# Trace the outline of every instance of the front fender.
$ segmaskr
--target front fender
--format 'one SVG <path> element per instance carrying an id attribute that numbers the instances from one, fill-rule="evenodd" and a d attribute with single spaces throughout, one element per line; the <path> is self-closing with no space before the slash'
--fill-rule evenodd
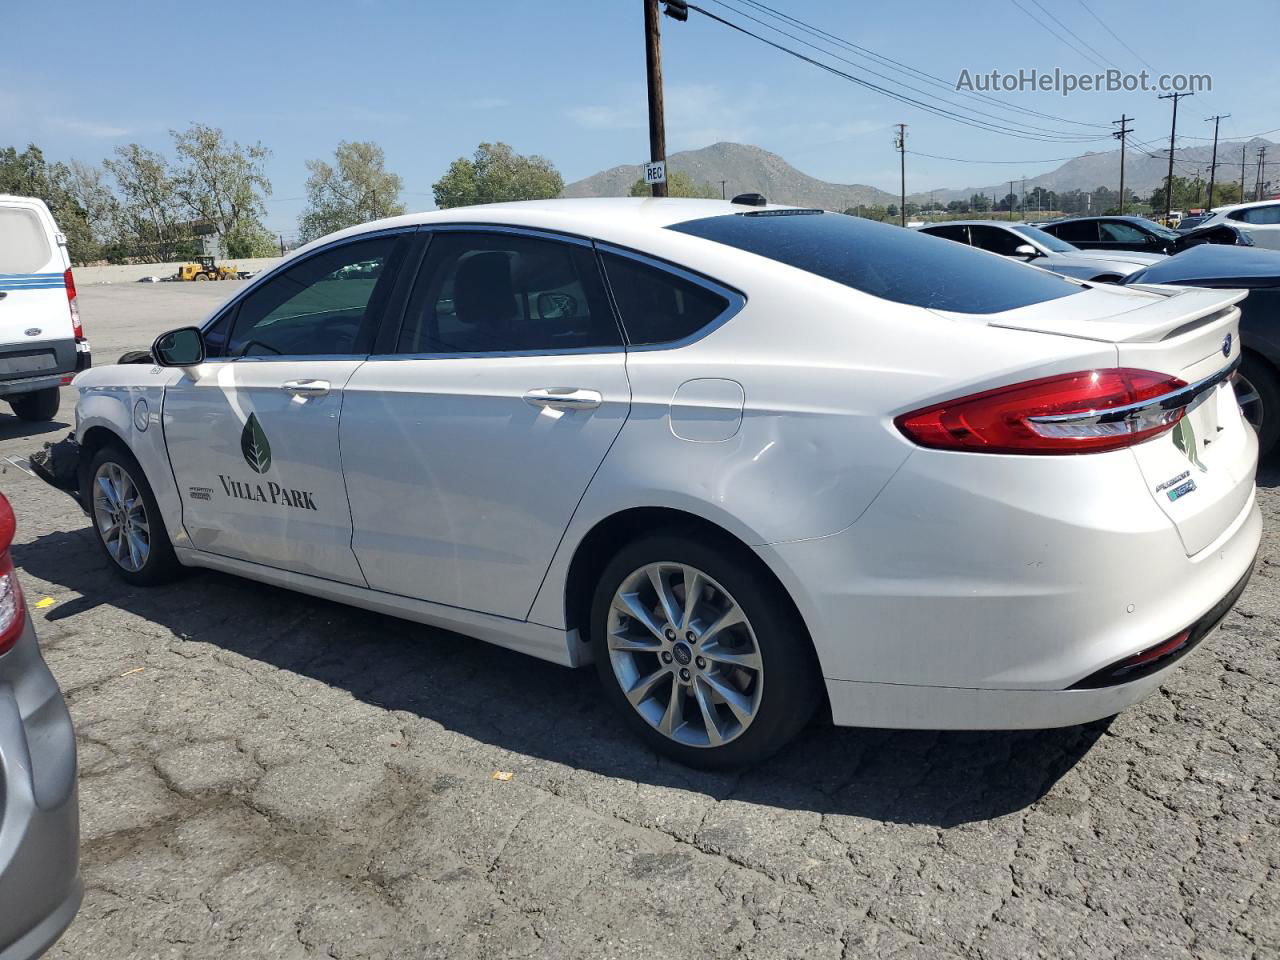
<path id="1" fill-rule="evenodd" d="M 181 500 L 176 488 L 165 445 L 161 415 L 165 388 L 181 376 L 182 371 L 146 365 L 118 365 L 91 369 L 77 377 L 74 384 L 78 391 L 75 435 L 88 459 L 100 447 L 106 436 L 124 445 L 140 464 L 156 498 L 164 523 L 175 545 L 185 545 L 186 536 L 182 526 Z"/>

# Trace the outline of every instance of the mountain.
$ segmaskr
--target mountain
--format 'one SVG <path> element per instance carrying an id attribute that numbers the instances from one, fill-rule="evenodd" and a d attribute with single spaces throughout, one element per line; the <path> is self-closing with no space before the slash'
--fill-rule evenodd
<path id="1" fill-rule="evenodd" d="M 668 169 L 686 173 L 695 181 L 716 187 L 725 179 L 726 197 L 745 192 L 760 192 L 772 202 L 834 210 L 860 205 L 886 205 L 897 202 L 897 195 L 868 185 L 831 183 L 806 175 L 775 154 L 752 145 L 721 142 L 701 149 L 675 153 L 668 158 Z M 1119 189 L 1119 149 L 1101 153 L 1088 153 L 1065 162 L 1055 170 L 1026 179 L 1026 190 L 1039 186 L 1058 192 L 1075 190 L 1092 191 L 1101 186 Z M 567 185 L 562 195 L 568 197 L 625 196 L 642 174 L 640 165 L 620 165 Z M 1130 146 L 1126 153 L 1126 188 L 1144 197 L 1159 185 L 1167 173 L 1167 158 L 1154 149 Z M 1247 161 L 1245 171 L 1247 189 L 1253 185 L 1257 172 L 1258 147 L 1275 148 L 1275 144 L 1259 137 L 1248 141 L 1220 141 L 1218 149 L 1218 181 L 1239 181 L 1242 146 Z M 966 200 L 974 193 L 1004 197 L 1009 191 L 1009 181 L 992 185 L 959 188 L 949 187 L 910 193 L 907 199 L 921 203 Z M 1211 160 L 1212 144 L 1175 149 L 1175 175 L 1192 176 L 1199 167 L 1206 180 Z M 1018 193 L 1023 189 L 1019 167 L 1010 165 L 1014 188 Z M 908 184 L 911 180 L 911 154 L 907 156 Z"/>
<path id="2" fill-rule="evenodd" d="M 668 159 L 668 170 L 687 173 L 696 182 L 709 184 L 714 190 L 725 179 L 725 195 L 731 197 L 737 193 L 759 192 L 772 202 L 836 210 L 858 205 L 885 205 L 895 201 L 894 195 L 864 184 L 834 184 L 811 177 L 794 168 L 779 156 L 755 146 L 725 142 L 721 142 L 701 149 L 674 153 Z M 637 165 L 620 165 L 567 185 L 562 195 L 568 197 L 627 196 L 634 182 L 642 177 L 642 167 Z"/>
<path id="3" fill-rule="evenodd" d="M 1065 162 L 1055 170 L 1026 179 L 1026 189 L 1030 191 L 1037 186 L 1058 192 L 1075 190 L 1090 191 L 1102 186 L 1119 190 L 1119 149 L 1102 153 L 1088 153 Z M 1130 144 L 1125 155 L 1125 188 L 1145 197 L 1162 184 L 1168 173 L 1167 149 L 1137 148 Z M 1257 173 L 1257 152 L 1260 147 L 1274 148 L 1274 144 L 1261 137 L 1246 141 L 1219 141 L 1217 157 L 1217 180 L 1238 183 L 1240 179 L 1242 147 L 1246 159 L 1245 170 L 1246 190 L 1252 189 Z M 910 193 L 907 199 L 927 203 L 931 196 L 935 202 L 966 200 L 974 193 L 1003 197 L 1011 190 L 1008 180 L 992 185 L 957 188 L 946 188 Z M 1198 172 L 1206 181 L 1214 150 L 1210 143 L 1200 146 L 1175 148 L 1175 176 L 1194 177 Z M 1017 166 L 1009 165 L 1010 175 L 1016 192 L 1022 192 L 1022 176 Z M 908 153 L 908 183 L 910 179 L 911 157 Z"/>

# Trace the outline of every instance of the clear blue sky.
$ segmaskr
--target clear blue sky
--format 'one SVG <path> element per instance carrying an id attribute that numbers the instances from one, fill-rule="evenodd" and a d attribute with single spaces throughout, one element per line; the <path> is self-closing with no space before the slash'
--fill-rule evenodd
<path id="1" fill-rule="evenodd" d="M 260 140 L 273 151 L 268 226 L 289 233 L 302 206 L 305 159 L 330 155 L 339 139 L 373 139 L 385 147 L 389 167 L 403 176 L 410 209 L 431 207 L 431 186 L 451 161 L 489 139 L 550 157 L 568 182 L 614 164 L 647 159 L 641 0 L 458 0 L 452 3 L 391 0 L 109 4 L 72 1 L 6 4 L 0 76 L 0 145 L 36 142 L 53 158 L 97 161 L 130 140 L 169 151 L 167 131 L 197 121 L 218 125 L 241 142 Z M 1048 10 L 1077 35 L 1086 52 L 1134 71 L 1143 67 L 1090 13 L 1090 9 L 1144 59 L 1161 71 L 1212 73 L 1215 89 L 1181 102 L 1179 131 L 1188 136 L 1211 136 L 1210 113 L 1231 113 L 1222 135 L 1239 136 L 1280 127 L 1280 58 L 1274 53 L 1279 11 L 1273 0 L 1243 0 L 1216 9 L 1188 0 L 1082 0 L 857 3 L 768 0 L 770 6 L 879 53 L 953 82 L 961 70 L 1098 69 L 1055 34 L 1072 38 L 1043 11 Z M 663 18 L 669 152 L 730 140 L 765 146 L 814 177 L 897 189 L 891 124 L 907 122 L 910 150 L 953 157 L 1026 160 L 1063 157 L 1114 145 L 1033 142 L 959 125 L 852 85 L 694 14 L 685 25 Z M 1005 100 L 1067 120 L 1105 123 L 1128 112 L 1141 139 L 1167 142 L 1170 107 L 1150 93 L 1012 93 Z M 985 165 L 909 157 L 909 190 L 982 184 L 1046 171 L 1057 164 Z M 702 0 L 701 5 L 765 33 L 725 4 Z M 843 51 L 860 65 L 835 64 L 877 82 L 867 63 Z M 1025 121 L 1059 129 L 1085 129 L 1023 115 Z M 813 52 L 771 32 L 778 41 Z"/>

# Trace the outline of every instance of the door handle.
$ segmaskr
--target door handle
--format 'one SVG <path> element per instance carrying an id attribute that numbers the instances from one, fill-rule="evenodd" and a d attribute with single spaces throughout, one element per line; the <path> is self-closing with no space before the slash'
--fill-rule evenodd
<path id="1" fill-rule="evenodd" d="M 285 381 L 280 388 L 294 396 L 307 398 L 324 396 L 330 392 L 330 382 L 325 380 L 309 379 Z"/>
<path id="2" fill-rule="evenodd" d="M 586 410 L 598 408 L 603 402 L 603 396 L 599 391 L 579 388 L 556 387 L 531 389 L 524 394 L 524 401 L 533 406 L 569 410 Z"/>

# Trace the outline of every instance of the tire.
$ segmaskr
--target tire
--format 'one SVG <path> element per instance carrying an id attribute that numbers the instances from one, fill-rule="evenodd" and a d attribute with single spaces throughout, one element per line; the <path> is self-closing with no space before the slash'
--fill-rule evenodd
<path id="1" fill-rule="evenodd" d="M 1097 283 L 1116 284 L 1121 282 L 1122 278 L 1115 274 L 1103 274 L 1093 278 L 1090 282 Z"/>
<path id="2" fill-rule="evenodd" d="M 9 399 L 9 403 L 14 414 L 23 421 L 40 422 L 52 420 L 57 415 L 60 403 L 60 391 L 58 387 L 51 387 Z"/>
<path id="3" fill-rule="evenodd" d="M 197 273 L 194 278 L 195 281 L 208 281 L 211 279 L 210 276 L 204 273 Z"/>
<path id="4" fill-rule="evenodd" d="M 657 751 L 689 766 L 705 769 L 734 769 L 758 763 L 779 750 L 805 726 L 823 700 L 821 677 L 808 633 L 789 599 L 746 550 L 727 538 L 693 537 L 661 531 L 634 540 L 621 548 L 604 570 L 594 595 L 590 622 L 596 665 L 606 696 L 641 739 Z M 657 570 L 677 617 L 665 616 L 648 571 Z M 683 608 L 691 580 L 699 582 L 694 614 L 686 618 Z M 714 631 L 722 615 L 736 607 L 746 621 Z M 633 706 L 626 690 L 634 690 L 638 706 Z"/>
<path id="5" fill-rule="evenodd" d="M 96 452 L 85 469 L 85 482 L 81 487 L 85 494 L 95 539 L 118 575 L 127 582 L 140 586 L 158 585 L 175 579 L 184 571 L 177 559 L 150 484 L 137 461 L 121 444 L 109 443 Z M 119 517 L 126 515 L 135 536 L 132 549 L 125 537 L 108 538 L 115 512 L 115 529 L 119 527 Z M 112 499 L 104 485 L 104 479 L 114 484 L 117 501 L 123 492 L 123 505 L 113 510 Z"/>
<path id="6" fill-rule="evenodd" d="M 1280 381 L 1274 368 L 1255 355 L 1245 354 L 1234 383 L 1242 414 L 1258 434 L 1260 457 L 1264 457 L 1274 451 L 1280 436 Z"/>

